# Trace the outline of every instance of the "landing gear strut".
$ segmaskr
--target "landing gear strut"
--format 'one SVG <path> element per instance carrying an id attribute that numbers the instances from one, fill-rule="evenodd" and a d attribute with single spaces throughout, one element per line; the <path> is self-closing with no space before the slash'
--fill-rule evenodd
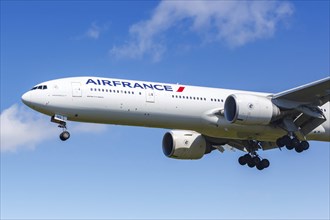
<path id="1" fill-rule="evenodd" d="M 51 117 L 51 122 L 53 122 L 59 124 L 58 127 L 62 128 L 63 130 L 61 134 L 59 135 L 60 139 L 60 140 L 65 141 L 70 138 L 70 134 L 67 130 L 66 123 L 66 119 L 68 119 L 64 116 L 59 115 L 55 115 Z"/>
<path id="2" fill-rule="evenodd" d="M 281 137 L 276 140 L 276 143 L 278 147 L 282 147 L 287 146 L 285 147 L 289 150 L 291 150 L 294 148 L 296 152 L 300 153 L 308 149 L 309 149 L 309 143 L 306 141 L 301 141 L 297 138 L 294 136 L 290 135 L 286 135 L 282 137 Z"/>

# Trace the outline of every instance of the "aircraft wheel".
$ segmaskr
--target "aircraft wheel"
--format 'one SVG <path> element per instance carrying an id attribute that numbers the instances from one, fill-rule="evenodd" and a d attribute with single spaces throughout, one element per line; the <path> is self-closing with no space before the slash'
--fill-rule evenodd
<path id="1" fill-rule="evenodd" d="M 244 156 L 240 156 L 242 157 L 239 157 L 238 161 L 240 165 L 244 166 L 247 162 Z"/>
<path id="2" fill-rule="evenodd" d="M 295 147 L 295 151 L 299 153 L 303 152 L 304 150 L 303 146 L 301 145 L 299 145 Z"/>
<path id="3" fill-rule="evenodd" d="M 256 157 L 252 158 L 254 163 L 255 165 L 256 163 L 256 165 L 260 163 L 261 160 L 260 159 L 257 155 Z"/>
<path id="4" fill-rule="evenodd" d="M 256 165 L 254 161 L 254 158 L 250 158 L 252 159 L 248 161 L 247 165 L 251 168 L 255 167 Z"/>
<path id="5" fill-rule="evenodd" d="M 67 131 L 63 131 L 60 135 L 60 139 L 63 141 L 65 141 L 70 138 L 70 133 Z"/>
<path id="6" fill-rule="evenodd" d="M 276 145 L 279 147 L 284 147 L 285 145 L 283 138 L 284 139 L 282 136 L 280 139 L 279 137 L 276 141 Z"/>
<path id="7" fill-rule="evenodd" d="M 309 148 L 309 143 L 307 141 L 303 141 L 302 140 L 301 145 L 303 149 L 304 150 L 308 150 Z"/>
<path id="8" fill-rule="evenodd" d="M 245 164 L 246 166 L 247 161 L 245 156 L 240 156 L 242 157 L 239 157 L 238 161 L 240 165 L 244 166 Z"/>
<path id="9" fill-rule="evenodd" d="M 299 139 L 295 138 L 294 137 L 291 141 L 293 147 L 295 148 L 300 146 L 300 142 Z"/>
<path id="10" fill-rule="evenodd" d="M 287 145 L 291 145 L 292 142 L 290 137 L 287 135 L 286 135 L 281 138 L 284 145 L 289 146 Z"/>
<path id="11" fill-rule="evenodd" d="M 245 165 L 251 160 L 251 156 L 248 154 L 246 154 L 244 155 L 240 157 L 239 157 L 238 161 L 240 165 Z"/>
<path id="12" fill-rule="evenodd" d="M 261 163 L 260 163 L 256 165 L 256 168 L 259 170 L 263 170 L 264 168 Z"/>
<path id="13" fill-rule="evenodd" d="M 289 150 L 291 150 L 295 147 L 291 144 L 287 144 L 289 145 L 286 145 L 286 148 Z"/>
<path id="14" fill-rule="evenodd" d="M 263 168 L 268 168 L 270 164 L 269 160 L 267 159 L 263 159 L 260 161 L 260 165 L 261 164 Z"/>

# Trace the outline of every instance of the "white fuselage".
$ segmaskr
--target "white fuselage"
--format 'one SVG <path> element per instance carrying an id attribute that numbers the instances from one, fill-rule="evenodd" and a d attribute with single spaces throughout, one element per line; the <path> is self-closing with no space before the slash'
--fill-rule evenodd
<path id="1" fill-rule="evenodd" d="M 46 85 L 48 89 L 34 89 L 24 94 L 22 98 L 25 103 L 32 108 L 38 111 L 51 116 L 57 114 L 65 116 L 71 121 L 127 125 L 175 129 L 193 130 L 205 135 L 218 138 L 225 138 L 246 140 L 250 139 L 264 141 L 274 141 L 278 138 L 286 134 L 286 131 L 278 127 L 267 125 L 240 125 L 228 122 L 224 117 L 218 117 L 213 113 L 220 113 L 224 108 L 224 104 L 226 99 L 229 95 L 241 93 L 267 97 L 271 94 L 252 92 L 212 88 L 182 85 L 115 79 L 92 77 L 74 77 L 48 81 L 39 85 Z M 330 141 L 330 124 L 329 119 L 308 135 L 307 138 L 311 140 Z M 327 118 L 329 117 L 329 102 L 320 107 Z"/>

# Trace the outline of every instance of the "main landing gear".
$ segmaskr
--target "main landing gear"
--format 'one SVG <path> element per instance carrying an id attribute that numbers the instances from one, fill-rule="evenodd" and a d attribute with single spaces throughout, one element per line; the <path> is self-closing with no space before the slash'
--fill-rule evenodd
<path id="1" fill-rule="evenodd" d="M 306 141 L 300 141 L 297 137 L 290 135 L 286 135 L 282 137 L 277 139 L 276 142 L 276 143 L 278 147 L 282 147 L 287 146 L 285 147 L 289 150 L 291 150 L 294 148 L 296 152 L 300 153 L 304 151 L 309 149 L 309 143 Z"/>
<path id="2" fill-rule="evenodd" d="M 248 153 L 240 157 L 239 157 L 238 161 L 240 165 L 246 165 L 246 164 L 251 168 L 255 167 L 259 170 L 262 170 L 269 167 L 270 163 L 268 159 L 261 159 L 258 154 L 254 152 L 255 153 Z"/>
<path id="3" fill-rule="evenodd" d="M 59 124 L 58 127 L 62 128 L 63 130 L 61 134 L 59 135 L 60 139 L 60 140 L 65 141 L 70 138 L 70 134 L 67 130 L 66 123 L 67 118 L 64 116 L 59 115 L 55 115 L 51 117 L 51 122 L 53 122 Z"/>
<path id="4" fill-rule="evenodd" d="M 258 149 L 262 148 L 261 146 L 261 142 L 253 140 L 254 141 L 248 141 L 247 143 L 247 147 L 245 147 L 246 151 L 248 151 L 248 153 L 240 157 L 239 157 L 238 161 L 240 165 L 244 165 L 243 166 L 247 164 L 250 168 L 256 167 L 258 170 L 262 170 L 269 167 L 270 163 L 268 159 L 261 158 L 256 152 Z"/>

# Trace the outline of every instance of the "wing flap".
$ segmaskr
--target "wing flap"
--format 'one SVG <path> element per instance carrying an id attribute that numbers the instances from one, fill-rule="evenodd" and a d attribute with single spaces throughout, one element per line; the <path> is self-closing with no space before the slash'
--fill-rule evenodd
<path id="1" fill-rule="evenodd" d="M 320 125 L 327 120 L 324 118 L 318 118 L 314 117 L 304 114 L 303 114 L 295 120 L 295 124 L 300 127 L 300 130 L 299 130 L 304 136 L 311 132 Z"/>

